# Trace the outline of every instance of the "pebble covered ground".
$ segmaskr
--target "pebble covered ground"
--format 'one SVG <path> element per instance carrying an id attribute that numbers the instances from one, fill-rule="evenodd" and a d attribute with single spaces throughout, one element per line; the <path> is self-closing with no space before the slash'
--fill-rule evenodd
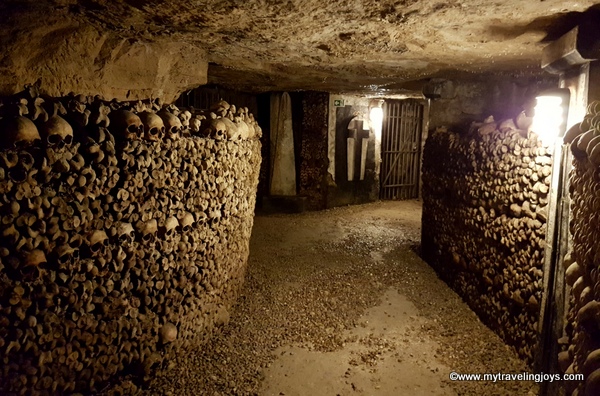
<path id="1" fill-rule="evenodd" d="M 407 336 L 416 339 L 427 337 L 436 342 L 439 347 L 434 358 L 458 373 L 518 373 L 531 370 L 493 333 L 483 325 L 465 303 L 439 279 L 433 271 L 416 253 L 420 237 L 420 201 L 400 202 L 385 202 L 292 215 L 256 216 L 252 237 L 248 271 L 244 289 L 229 323 L 203 348 L 181 354 L 168 368 L 157 372 L 149 382 L 138 387 L 128 382 L 121 383 L 121 388 L 138 389 L 144 395 L 259 395 L 265 371 L 274 361 L 276 348 L 293 345 L 314 351 L 336 351 L 355 340 L 346 339 L 349 330 L 356 327 L 365 311 L 380 304 L 386 290 L 395 289 L 417 307 L 420 320 L 410 327 Z M 441 385 L 460 395 L 537 395 L 537 384 L 530 382 L 450 382 L 448 372 L 440 372 Z M 366 337 L 360 341 L 374 351 L 361 357 L 363 364 L 375 364 L 379 356 L 377 350 L 387 348 L 386 339 Z M 419 357 L 406 355 L 401 358 L 407 360 Z"/>

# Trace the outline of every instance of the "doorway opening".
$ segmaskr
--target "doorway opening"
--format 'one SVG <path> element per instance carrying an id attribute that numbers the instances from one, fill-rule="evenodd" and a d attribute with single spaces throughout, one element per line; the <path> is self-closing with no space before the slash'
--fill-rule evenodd
<path id="1" fill-rule="evenodd" d="M 419 194 L 421 143 L 423 128 L 423 120 L 425 107 L 423 103 L 413 99 L 404 100 L 386 100 L 383 105 L 383 111 L 384 115 L 381 142 L 381 150 L 382 164 L 381 171 L 380 200 L 404 200 L 418 198 Z"/>

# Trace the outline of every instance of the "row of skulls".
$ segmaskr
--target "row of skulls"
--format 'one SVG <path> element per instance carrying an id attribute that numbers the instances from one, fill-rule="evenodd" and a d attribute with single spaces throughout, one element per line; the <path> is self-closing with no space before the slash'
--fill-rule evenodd
<path id="1" fill-rule="evenodd" d="M 111 131 L 116 137 L 125 140 L 132 140 L 140 138 L 151 141 L 157 141 L 165 138 L 173 140 L 181 136 L 199 135 L 213 138 L 217 140 L 234 140 L 254 138 L 262 136 L 262 131 L 256 122 L 253 115 L 244 107 L 239 109 L 223 100 L 221 100 L 207 111 L 203 111 L 193 114 L 188 110 L 182 111 L 173 105 L 164 108 L 157 112 L 147 110 L 135 113 L 133 110 L 121 109 L 110 113 Z"/>
<path id="2" fill-rule="evenodd" d="M 119 222 L 115 223 L 114 227 L 109 228 L 109 233 L 103 230 L 94 230 L 89 233 L 86 238 L 79 240 L 87 239 L 87 243 L 89 255 L 92 256 L 102 252 L 105 246 L 108 246 L 110 240 L 120 244 L 129 244 L 137 240 L 143 243 L 154 243 L 158 238 L 163 239 L 172 237 L 179 233 L 187 234 L 194 228 L 196 224 L 203 224 L 206 220 L 206 214 L 202 212 L 197 213 L 195 217 L 191 212 L 182 212 L 178 217 L 174 216 L 168 217 L 161 226 L 156 219 L 151 219 L 147 221 L 140 221 L 134 225 L 127 222 Z M 38 267 L 46 262 L 46 255 L 41 249 L 35 249 L 26 253 L 23 257 L 24 268 Z M 66 244 L 57 249 L 56 255 L 60 262 L 64 256 L 75 254 L 75 249 L 79 246 L 71 246 Z M 17 232 L 14 226 L 2 231 L 2 237 L 6 238 L 16 244 L 18 240 Z"/>
<path id="3" fill-rule="evenodd" d="M 89 98 L 82 95 L 72 95 L 60 99 L 39 97 L 31 88 L 0 104 L 0 148 L 25 147 L 41 140 L 49 147 L 70 145 L 81 131 L 83 136 L 91 130 L 109 130 L 117 139 L 122 141 L 140 139 L 151 141 L 159 141 L 165 138 L 173 140 L 181 136 L 199 135 L 219 140 L 230 139 L 230 140 L 260 137 L 262 131 L 247 108 L 236 108 L 224 101 L 219 102 L 209 110 L 203 111 L 191 110 L 181 110 L 174 105 L 164 106 L 160 100 L 152 100 L 129 102 L 106 102 L 99 97 Z"/>
<path id="4" fill-rule="evenodd" d="M 125 140 L 132 140 L 140 138 L 151 141 L 158 141 L 165 137 L 171 139 L 176 139 L 183 131 L 183 125 L 179 117 L 165 110 L 154 113 L 150 111 L 144 111 L 137 114 L 129 110 L 121 109 L 110 113 L 109 116 L 111 123 L 109 130 L 118 138 Z M 186 110 L 186 115 L 190 112 Z"/>

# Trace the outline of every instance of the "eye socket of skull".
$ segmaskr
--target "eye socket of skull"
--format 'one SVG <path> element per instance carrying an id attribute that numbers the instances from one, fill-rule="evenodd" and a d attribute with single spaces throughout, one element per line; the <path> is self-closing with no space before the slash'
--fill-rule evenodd
<path id="1" fill-rule="evenodd" d="M 71 261 L 73 254 L 69 253 L 65 253 L 57 258 L 59 264 L 65 264 Z"/>
<path id="2" fill-rule="evenodd" d="M 170 237 L 173 235 L 174 231 L 173 229 L 170 229 L 165 231 L 165 236 Z"/>
<path id="3" fill-rule="evenodd" d="M 170 133 L 173 134 L 177 134 L 179 132 L 179 128 L 176 126 L 172 126 L 170 129 Z"/>
<path id="4" fill-rule="evenodd" d="M 159 133 L 159 129 L 156 127 L 152 127 L 154 128 L 150 128 L 150 130 L 148 132 L 149 135 L 152 136 L 157 136 Z"/>
<path id="5" fill-rule="evenodd" d="M 29 141 L 21 140 L 23 141 L 18 141 L 14 143 L 14 148 L 19 149 L 25 148 L 33 142 Z M 34 142 L 39 140 L 40 139 L 35 139 Z"/>
<path id="6" fill-rule="evenodd" d="M 57 245 L 59 245 L 66 244 L 68 241 L 68 237 L 65 232 L 54 239 Z"/>
<path id="7" fill-rule="evenodd" d="M 139 129 L 137 125 L 133 124 L 132 124 L 127 127 L 127 131 L 130 133 L 135 134 L 139 132 Z"/>
<path id="8" fill-rule="evenodd" d="M 55 145 L 59 143 L 63 140 L 61 136 L 57 134 L 52 134 L 54 135 L 49 135 L 47 138 L 47 143 L 50 145 Z"/>
<path id="9" fill-rule="evenodd" d="M 182 231 L 186 233 L 190 231 L 191 231 L 191 227 L 188 225 L 186 225 L 182 227 Z"/>
<path id="10" fill-rule="evenodd" d="M 36 266 L 27 266 L 25 267 L 20 269 L 21 276 L 24 277 L 33 279 L 38 278 L 39 278 L 42 272 L 42 270 Z"/>
<path id="11" fill-rule="evenodd" d="M 142 236 L 142 239 L 144 242 L 148 242 L 152 241 L 153 237 L 153 235 L 152 233 L 148 233 Z"/>
<path id="12" fill-rule="evenodd" d="M 69 145 L 71 144 L 73 140 L 73 136 L 71 135 L 67 135 L 63 140 L 65 144 Z"/>
<path id="13" fill-rule="evenodd" d="M 16 167 L 9 170 L 9 178 L 16 182 L 21 182 L 25 181 L 27 177 L 27 173 L 23 167 L 19 166 Z"/>
<path id="14" fill-rule="evenodd" d="M 95 244 L 94 244 L 90 246 L 90 250 L 94 253 L 95 253 L 99 252 L 104 245 L 102 242 L 100 242 Z"/>

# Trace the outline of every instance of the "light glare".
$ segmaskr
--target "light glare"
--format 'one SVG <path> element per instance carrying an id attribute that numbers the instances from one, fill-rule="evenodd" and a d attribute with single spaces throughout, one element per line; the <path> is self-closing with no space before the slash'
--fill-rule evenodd
<path id="1" fill-rule="evenodd" d="M 535 113 L 531 130 L 537 134 L 545 145 L 550 145 L 554 143 L 558 137 L 561 125 L 564 121 L 563 117 L 562 98 L 558 96 L 540 96 L 535 99 L 537 99 L 537 103 L 534 109 Z"/>
<path id="2" fill-rule="evenodd" d="M 377 139 L 379 140 L 381 137 L 382 126 L 383 118 L 383 109 L 380 107 L 375 107 L 371 108 L 369 117 Z"/>

